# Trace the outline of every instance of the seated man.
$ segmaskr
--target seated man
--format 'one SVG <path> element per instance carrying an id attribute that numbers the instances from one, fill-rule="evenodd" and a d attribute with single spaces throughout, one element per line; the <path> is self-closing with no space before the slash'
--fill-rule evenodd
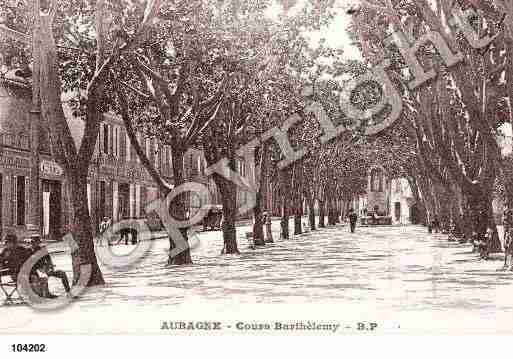
<path id="1" fill-rule="evenodd" d="M 39 259 L 32 269 L 31 276 L 32 274 L 37 275 L 37 271 L 46 274 L 47 277 L 54 277 L 60 279 L 67 294 L 70 295 L 71 288 L 66 273 L 63 271 L 57 270 L 56 271 L 50 256 L 47 250 L 41 246 L 40 237 L 34 237 L 31 242 L 32 254 L 38 252 L 42 250 L 45 253 L 43 257 Z M 51 298 L 56 298 L 56 296 L 50 293 L 46 284 L 45 296 Z"/>
<path id="2" fill-rule="evenodd" d="M 13 281 L 17 282 L 19 274 L 23 265 L 32 255 L 32 251 L 19 244 L 17 236 L 14 234 L 8 234 L 5 239 L 6 245 L 4 250 L 0 254 L 0 267 L 9 269 L 9 275 Z M 43 283 L 37 273 L 31 273 L 29 279 L 33 289 L 38 295 L 43 296 L 44 294 L 44 288 L 45 284 Z"/>
<path id="3" fill-rule="evenodd" d="M 9 269 L 9 273 L 13 280 L 16 281 L 19 273 L 25 261 L 29 259 L 32 253 L 29 249 L 22 246 L 18 243 L 17 235 L 13 234 L 8 234 L 5 238 L 5 246 L 4 250 L 0 254 L 0 267 Z"/>

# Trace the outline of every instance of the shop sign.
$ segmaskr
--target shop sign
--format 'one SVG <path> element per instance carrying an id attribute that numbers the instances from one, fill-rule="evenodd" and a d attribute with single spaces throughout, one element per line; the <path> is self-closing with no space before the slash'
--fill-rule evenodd
<path id="1" fill-rule="evenodd" d="M 40 165 L 40 170 L 42 175 L 52 176 L 56 177 L 61 176 L 64 174 L 62 167 L 55 162 L 46 160 L 41 160 Z"/>
<path id="2" fill-rule="evenodd" d="M 28 168 L 30 167 L 30 163 L 28 159 L 23 158 L 19 157 L 7 156 L 0 156 L 0 165 L 2 166 L 16 168 Z"/>

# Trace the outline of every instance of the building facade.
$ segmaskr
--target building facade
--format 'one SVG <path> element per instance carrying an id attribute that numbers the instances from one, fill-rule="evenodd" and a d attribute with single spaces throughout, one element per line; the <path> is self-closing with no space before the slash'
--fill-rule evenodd
<path id="1" fill-rule="evenodd" d="M 388 177 L 383 167 L 375 166 L 368 171 L 368 183 L 366 193 L 354 199 L 353 207 L 357 209 L 361 217 L 365 217 L 375 213 L 379 216 L 390 217 L 392 224 L 410 224 L 415 215 L 415 201 L 407 179 L 403 178 L 392 179 Z"/>
<path id="2" fill-rule="evenodd" d="M 21 79 L 10 79 L 3 77 L 0 82 L 0 228 L 2 237 L 9 230 L 24 236 L 31 231 L 39 231 L 44 238 L 59 238 L 68 230 L 73 218 L 69 186 L 62 168 L 52 157 L 47 132 L 40 122 L 31 117 L 31 87 Z M 151 177 L 142 164 L 130 142 L 122 121 L 115 114 L 105 113 L 89 170 L 87 185 L 88 205 L 94 228 L 97 229 L 102 219 L 108 217 L 115 221 L 125 218 L 144 218 L 148 216 L 145 210 L 146 205 L 162 195 Z M 146 138 L 138 132 L 138 140 L 146 155 L 166 182 L 173 184 L 171 148 L 163 145 L 154 138 Z M 220 204 L 220 197 L 214 182 L 204 174 L 207 166 L 202 150 L 192 149 L 185 154 L 184 172 L 186 180 L 203 183 L 209 188 L 213 204 Z M 81 143 L 84 129 L 84 122 L 72 116 L 71 110 L 63 96 L 63 107 L 72 136 L 78 149 Z M 249 171 L 243 160 L 237 160 L 237 171 L 244 175 Z M 200 206 L 200 201 L 194 196 L 188 196 L 191 211 Z M 31 192 L 34 183 L 38 184 L 37 196 Z M 244 201 L 246 194 L 238 193 L 238 201 Z M 37 134 L 38 142 L 32 139 Z"/>
<path id="3" fill-rule="evenodd" d="M 30 224 L 30 210 L 31 200 L 30 181 L 34 171 L 33 165 L 32 146 L 30 135 L 31 129 L 30 108 L 30 88 L 14 81 L 0 78 L 0 223 L 2 234 L 8 229 L 18 232 L 26 230 L 26 224 Z"/>

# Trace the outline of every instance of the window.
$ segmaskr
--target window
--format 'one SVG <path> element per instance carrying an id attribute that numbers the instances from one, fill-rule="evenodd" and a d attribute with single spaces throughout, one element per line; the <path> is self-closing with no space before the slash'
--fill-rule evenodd
<path id="1" fill-rule="evenodd" d="M 16 176 L 16 225 L 25 225 L 25 199 L 26 201 L 25 192 L 26 194 L 25 187 L 25 176 Z"/>
<path id="2" fill-rule="evenodd" d="M 113 126 L 113 155 L 117 157 L 119 156 L 118 149 L 118 128 L 117 126 Z"/>
<path id="3" fill-rule="evenodd" d="M 98 206 L 97 206 L 100 219 L 101 219 L 102 221 L 106 214 L 105 208 L 106 196 L 106 185 L 105 181 L 99 181 L 98 185 L 99 189 L 98 204 Z"/>
<path id="4" fill-rule="evenodd" d="M 396 180 L 395 192 L 397 193 L 401 193 L 402 192 L 401 183 L 400 179 Z"/>
<path id="5" fill-rule="evenodd" d="M 108 153 L 109 143 L 109 126 L 106 124 L 104 124 L 103 127 L 103 143 L 102 152 L 104 153 Z"/>
<path id="6" fill-rule="evenodd" d="M 129 135 L 128 137 L 128 133 L 127 132 L 125 140 L 126 148 L 125 152 L 126 154 L 126 161 L 129 162 L 131 161 L 132 157 L 132 150 Z"/>
<path id="7" fill-rule="evenodd" d="M 108 153 L 110 154 L 114 154 L 114 145 L 113 147 L 114 140 L 114 136 L 113 131 L 114 133 L 112 126 L 108 126 L 109 130 L 109 149 Z"/>
<path id="8" fill-rule="evenodd" d="M 124 130 L 125 129 L 120 127 L 119 130 L 119 147 L 118 145 L 119 151 L 119 157 L 121 161 L 126 161 L 127 156 L 126 147 L 126 135 Z"/>

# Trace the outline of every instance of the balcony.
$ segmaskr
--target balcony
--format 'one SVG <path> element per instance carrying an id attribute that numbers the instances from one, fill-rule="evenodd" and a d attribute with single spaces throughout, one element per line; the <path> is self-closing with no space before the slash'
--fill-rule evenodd
<path id="1" fill-rule="evenodd" d="M 97 158 L 98 162 L 98 165 L 103 166 L 113 167 L 118 166 L 119 162 L 120 162 L 117 157 L 111 154 L 101 153 L 99 153 Z"/>

